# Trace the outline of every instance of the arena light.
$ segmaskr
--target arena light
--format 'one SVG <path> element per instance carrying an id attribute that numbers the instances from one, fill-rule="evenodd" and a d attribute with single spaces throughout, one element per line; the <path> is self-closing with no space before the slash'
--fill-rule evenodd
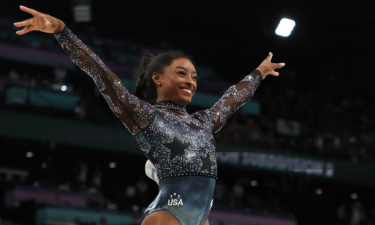
<path id="1" fill-rule="evenodd" d="M 33 152 L 27 152 L 26 155 L 27 158 L 32 158 L 33 156 Z"/>
<path id="2" fill-rule="evenodd" d="M 352 193 L 351 195 L 351 199 L 357 199 L 358 197 L 359 196 L 355 193 Z"/>
<path id="3" fill-rule="evenodd" d="M 109 167 L 113 169 L 114 168 L 116 167 L 116 163 L 115 162 L 111 162 L 109 165 Z"/>
<path id="4" fill-rule="evenodd" d="M 282 19 L 281 19 L 277 28 L 276 29 L 275 33 L 280 36 L 287 37 L 290 35 L 295 26 L 295 21 L 290 19 L 284 18 Z"/>
<path id="5" fill-rule="evenodd" d="M 132 207 L 134 211 L 138 211 L 139 210 L 139 206 L 137 205 L 133 205 L 133 207 Z"/>
<path id="6" fill-rule="evenodd" d="M 61 87 L 61 91 L 63 91 L 63 92 L 67 90 L 67 86 L 66 85 L 62 85 Z"/>
<path id="7" fill-rule="evenodd" d="M 318 195 L 321 195 L 323 193 L 322 189 L 318 189 L 314 192 Z"/>
<path id="8" fill-rule="evenodd" d="M 257 186 L 257 181 L 256 180 L 252 180 L 250 183 L 251 186 Z"/>

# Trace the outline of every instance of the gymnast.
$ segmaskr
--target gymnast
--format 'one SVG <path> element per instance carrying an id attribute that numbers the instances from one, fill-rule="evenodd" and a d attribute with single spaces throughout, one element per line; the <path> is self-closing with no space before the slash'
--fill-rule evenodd
<path id="1" fill-rule="evenodd" d="M 141 56 L 136 74 L 136 91 L 132 95 L 124 86 L 116 74 L 59 19 L 20 5 L 21 10 L 30 13 L 33 17 L 21 22 L 14 23 L 15 27 L 25 27 L 16 33 L 22 35 L 32 31 L 39 31 L 53 34 L 62 48 L 76 65 L 91 77 L 112 111 L 135 138 L 141 150 L 147 158 L 146 169 L 147 175 L 159 184 L 159 193 L 144 213 L 143 225 L 209 225 L 208 217 L 212 204 L 215 185 L 218 178 L 215 143 L 213 135 L 221 129 L 232 114 L 240 107 L 250 100 L 259 84 L 268 75 L 279 76 L 275 69 L 283 67 L 285 63 L 271 63 L 272 53 L 253 71 L 236 84 L 230 87 L 224 94 L 211 108 L 188 114 L 186 108 L 197 89 L 197 81 L 199 77 L 191 60 L 181 52 L 175 51 L 164 52 L 157 55 L 147 54 Z"/>

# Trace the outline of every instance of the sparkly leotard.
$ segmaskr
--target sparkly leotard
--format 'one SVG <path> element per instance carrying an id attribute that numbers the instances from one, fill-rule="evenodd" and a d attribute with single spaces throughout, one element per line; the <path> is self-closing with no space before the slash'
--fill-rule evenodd
<path id="1" fill-rule="evenodd" d="M 256 69 L 238 83 L 230 87 L 213 107 L 191 114 L 187 114 L 185 106 L 180 106 L 170 101 L 161 101 L 153 105 L 136 97 L 127 90 L 113 71 L 106 67 L 102 60 L 75 35 L 66 25 L 64 30 L 54 34 L 59 43 L 75 64 L 92 78 L 111 109 L 135 138 L 141 149 L 146 156 L 154 165 L 160 183 L 159 187 L 160 191 L 158 196 L 145 212 L 144 217 L 155 211 L 162 210 L 169 211 L 175 215 L 182 225 L 204 224 L 208 216 L 212 197 L 217 177 L 217 168 L 215 146 L 213 133 L 219 131 L 233 113 L 241 106 L 250 100 L 262 79 L 261 73 Z"/>

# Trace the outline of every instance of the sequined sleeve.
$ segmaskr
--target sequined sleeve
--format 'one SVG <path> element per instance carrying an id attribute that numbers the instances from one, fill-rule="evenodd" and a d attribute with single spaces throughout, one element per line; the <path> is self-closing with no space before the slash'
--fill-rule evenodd
<path id="1" fill-rule="evenodd" d="M 262 80 L 262 76 L 259 70 L 255 70 L 238 83 L 230 87 L 219 100 L 214 106 L 209 109 L 203 111 L 208 115 L 208 119 L 211 124 L 213 132 L 218 132 L 224 125 L 230 116 L 240 107 L 250 100 L 258 86 Z"/>
<path id="2" fill-rule="evenodd" d="M 149 125 L 153 120 L 155 112 L 154 108 L 151 104 L 139 99 L 128 91 L 114 72 L 106 66 L 98 56 L 88 47 L 87 47 L 66 25 L 62 31 L 54 34 L 55 37 L 61 46 L 68 54 L 71 59 L 77 66 L 91 77 L 109 106 L 113 113 L 117 116 L 133 135 L 137 134 L 141 130 Z"/>

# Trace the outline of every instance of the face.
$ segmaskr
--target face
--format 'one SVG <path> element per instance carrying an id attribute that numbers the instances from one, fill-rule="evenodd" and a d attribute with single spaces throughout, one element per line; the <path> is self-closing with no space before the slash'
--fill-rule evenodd
<path id="1" fill-rule="evenodd" d="M 169 66 L 165 68 L 163 74 L 154 73 L 152 78 L 156 84 L 160 83 L 162 85 L 156 85 L 157 89 L 158 96 L 157 101 L 169 100 L 181 106 L 184 106 L 190 103 L 193 96 L 196 90 L 198 77 L 194 66 L 191 61 L 185 58 L 178 58 L 174 60 Z"/>

